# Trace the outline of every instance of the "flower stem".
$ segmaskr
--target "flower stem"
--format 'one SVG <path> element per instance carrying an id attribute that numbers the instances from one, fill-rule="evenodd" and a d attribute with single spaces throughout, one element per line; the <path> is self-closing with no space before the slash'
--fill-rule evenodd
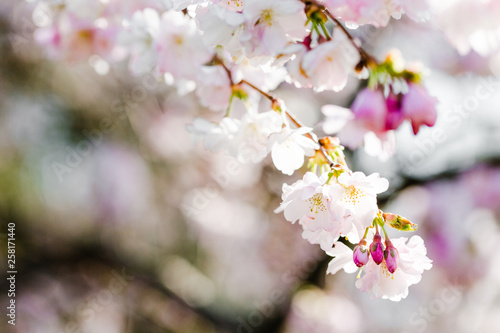
<path id="1" fill-rule="evenodd" d="M 331 37 L 324 23 L 320 21 L 320 25 L 324 34 L 325 34 L 325 38 L 328 40 L 331 40 Z"/>
<path id="2" fill-rule="evenodd" d="M 234 93 L 231 93 L 231 94 L 228 106 L 226 112 L 225 117 L 229 117 L 230 115 L 231 107 L 234 96 Z"/>
<path id="3" fill-rule="evenodd" d="M 386 240 L 389 239 L 389 238 L 384 227 L 384 226 L 381 225 L 381 229 L 382 229 Z"/>
<path id="4" fill-rule="evenodd" d="M 369 230 L 369 228 L 368 226 L 365 230 L 365 232 L 363 238 L 366 238 Z"/>
<path id="5" fill-rule="evenodd" d="M 274 97 L 271 95 L 263 91 L 262 90 L 251 83 L 243 79 L 237 84 L 245 84 L 249 86 L 258 92 L 266 98 L 270 100 L 271 102 L 276 103 L 279 101 Z"/>

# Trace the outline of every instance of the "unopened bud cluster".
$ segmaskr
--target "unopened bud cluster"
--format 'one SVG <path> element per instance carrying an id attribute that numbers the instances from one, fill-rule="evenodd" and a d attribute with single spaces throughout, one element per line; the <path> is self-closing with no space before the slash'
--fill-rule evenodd
<path id="1" fill-rule="evenodd" d="M 353 260 L 357 267 L 362 267 L 368 263 L 370 256 L 377 265 L 381 264 L 385 261 L 387 269 L 392 275 L 396 271 L 398 267 L 399 255 L 398 251 L 389 239 L 385 239 L 385 248 L 382 242 L 380 234 L 377 233 L 374 237 L 372 242 L 368 248 L 366 245 L 367 243 L 364 237 L 354 249 L 353 256 Z"/>

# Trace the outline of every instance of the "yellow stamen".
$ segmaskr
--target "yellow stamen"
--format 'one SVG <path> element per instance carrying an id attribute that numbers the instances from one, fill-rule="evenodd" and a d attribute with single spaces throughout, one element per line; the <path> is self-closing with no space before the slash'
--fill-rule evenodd
<path id="1" fill-rule="evenodd" d="M 316 194 L 312 197 L 307 200 L 309 203 L 309 208 L 312 213 L 314 212 L 316 215 L 318 212 L 319 211 L 326 211 L 327 209 L 323 201 L 323 195 L 318 193 L 319 194 Z"/>
<path id="2" fill-rule="evenodd" d="M 342 199 L 343 202 L 350 204 L 355 205 L 359 203 L 360 199 L 366 196 L 366 193 L 362 190 L 358 188 L 353 185 L 346 187 L 346 191 L 343 198 Z"/>

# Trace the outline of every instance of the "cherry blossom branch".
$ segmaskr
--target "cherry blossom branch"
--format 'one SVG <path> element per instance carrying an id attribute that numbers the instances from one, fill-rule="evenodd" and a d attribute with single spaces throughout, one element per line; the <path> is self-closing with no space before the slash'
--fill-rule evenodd
<path id="1" fill-rule="evenodd" d="M 231 86 L 236 86 L 240 85 L 245 84 L 252 88 L 266 98 L 271 101 L 273 109 L 278 109 L 286 115 L 289 120 L 293 123 L 296 128 L 300 128 L 305 126 L 289 112 L 281 109 L 279 100 L 271 94 L 267 93 L 253 84 L 244 79 L 240 80 L 238 83 L 234 83 L 230 69 L 226 66 L 222 60 L 216 54 L 211 62 L 213 62 L 223 67 L 223 68 L 227 74 L 231 84 Z M 335 164 L 335 163 L 326 151 L 321 142 L 316 139 L 309 133 L 305 133 L 305 136 L 319 144 L 320 148 L 318 150 L 326 160 L 329 164 L 332 168 Z M 343 166 L 347 166 L 344 159 L 341 157 L 341 162 Z M 227 114 L 225 115 L 229 114 L 229 105 Z"/>
<path id="2" fill-rule="evenodd" d="M 246 84 L 255 90 L 268 99 L 274 104 L 277 103 L 279 104 L 279 100 L 273 96 L 263 91 L 254 85 L 249 82 L 245 80 L 241 80 L 238 84 L 242 84 L 242 83 Z M 329 163 L 331 167 L 335 164 L 330 157 L 325 151 L 324 147 L 309 133 L 303 134 L 310 139 L 316 142 L 320 145 L 320 149 L 318 150 Z M 297 119 L 291 114 L 287 111 L 281 109 L 281 112 L 284 112 L 287 117 L 295 126 L 295 127 L 299 128 L 303 127 L 299 120 Z"/>
<path id="3" fill-rule="evenodd" d="M 211 61 L 213 63 L 222 66 L 226 73 L 231 84 L 231 86 L 232 86 L 236 85 L 234 83 L 230 69 L 225 65 L 223 61 L 218 55 L 214 55 L 214 56 Z"/>
<path id="4" fill-rule="evenodd" d="M 258 92 L 263 96 L 268 99 L 273 103 L 279 103 L 278 99 L 268 93 L 265 92 L 251 83 L 243 79 L 236 85 L 245 84 L 249 86 Z"/>

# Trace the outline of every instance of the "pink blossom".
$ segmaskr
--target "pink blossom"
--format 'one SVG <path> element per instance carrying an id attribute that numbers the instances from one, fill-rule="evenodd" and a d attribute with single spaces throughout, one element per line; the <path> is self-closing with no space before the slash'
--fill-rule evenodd
<path id="1" fill-rule="evenodd" d="M 400 19 L 402 14 L 406 14 L 411 19 L 418 22 L 430 20 L 430 11 L 426 0 L 393 0 L 389 1 L 383 0 L 323 0 L 324 4 L 332 14 L 341 19 L 350 27 L 355 28 L 361 25 L 370 24 L 376 27 L 383 27 L 387 25 L 391 17 L 395 19 Z"/>
<path id="2" fill-rule="evenodd" d="M 41 28 L 35 32 L 35 39 L 48 50 L 49 54 L 57 58 L 63 59 L 71 63 L 86 60 L 92 55 L 98 55 L 105 59 L 110 57 L 115 44 L 116 34 L 116 29 L 110 27 L 105 29 L 98 28 L 91 22 L 82 19 L 68 12 L 66 15 L 61 16 L 59 20 L 52 26 Z"/>
<path id="3" fill-rule="evenodd" d="M 378 27 L 382 27 L 387 25 L 391 16 L 391 12 L 387 1 L 383 0 L 323 0 L 325 5 L 331 13 L 342 20 L 351 27 L 356 27 L 360 25 L 369 24 Z"/>

